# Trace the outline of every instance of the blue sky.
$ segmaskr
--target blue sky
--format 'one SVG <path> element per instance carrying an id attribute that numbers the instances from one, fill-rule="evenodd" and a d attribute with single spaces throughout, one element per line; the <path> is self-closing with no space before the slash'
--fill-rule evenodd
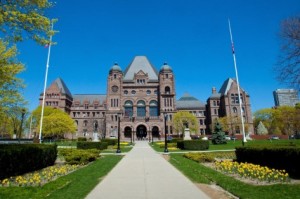
<path id="1" fill-rule="evenodd" d="M 177 99 L 187 92 L 204 103 L 211 94 L 211 88 L 216 87 L 218 91 L 227 77 L 235 77 L 228 25 L 228 18 L 230 18 L 235 46 L 240 85 L 249 93 L 253 112 L 259 109 L 275 106 L 272 93 L 276 88 L 287 88 L 275 81 L 274 65 L 280 52 L 280 45 L 279 32 L 281 19 L 300 14 L 300 0 L 249 0 L 245 1 L 231 0 L 226 1 L 218 0 L 207 1 L 193 0 L 153 0 L 149 1 L 141 0 L 102 0 L 72 1 L 57 1 L 55 7 L 48 11 L 49 16 L 59 19 L 54 28 L 60 32 L 52 38 L 58 45 L 52 46 L 47 86 L 59 76 L 63 79 L 73 94 L 106 94 L 107 75 L 112 65 L 117 62 L 124 70 L 136 55 L 145 55 L 158 70 L 165 61 L 172 67 L 175 75 Z M 19 60 L 25 64 L 27 70 L 21 74 L 27 86 L 23 92 L 31 110 L 35 109 L 38 105 L 39 94 L 43 92 L 47 53 L 47 48 L 39 46 L 29 41 L 17 45 L 20 49 Z"/>

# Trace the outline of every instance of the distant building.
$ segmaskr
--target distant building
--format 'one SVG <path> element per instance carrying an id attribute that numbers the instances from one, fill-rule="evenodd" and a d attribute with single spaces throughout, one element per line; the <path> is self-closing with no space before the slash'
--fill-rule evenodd
<path id="1" fill-rule="evenodd" d="M 174 136 L 178 134 L 173 131 L 171 121 L 174 114 L 178 111 L 187 111 L 195 115 L 199 123 L 199 128 L 196 133 L 204 135 L 211 131 L 209 128 L 212 120 L 229 114 L 238 114 L 239 107 L 236 100 L 237 90 L 235 79 L 227 79 L 218 94 L 213 88 L 213 93 L 208 101 L 208 105 L 187 94 L 186 94 L 176 101 L 175 76 L 171 67 L 166 62 L 162 65 L 159 71 L 153 66 L 145 56 L 136 56 L 126 69 L 123 72 L 119 64 L 114 64 L 109 71 L 107 79 L 107 94 L 76 94 L 72 95 L 63 80 L 59 78 L 54 81 L 46 90 L 45 105 L 62 109 L 69 114 L 73 118 L 77 125 L 77 137 L 86 137 L 91 138 L 96 131 L 100 137 L 116 137 L 119 125 L 122 139 L 148 139 L 154 137 L 164 136 L 164 132 Z M 241 96 L 244 103 L 243 106 L 245 121 L 252 125 L 250 103 L 248 94 L 242 90 Z M 166 131 L 164 125 L 165 114 L 169 119 L 166 123 Z M 40 96 L 40 104 L 42 103 L 43 93 Z M 237 134 L 241 132 L 236 130 Z"/>
<path id="2" fill-rule="evenodd" d="M 298 91 L 294 89 L 278 89 L 273 92 L 273 93 L 274 98 L 275 106 L 295 106 L 296 103 L 299 103 Z"/>

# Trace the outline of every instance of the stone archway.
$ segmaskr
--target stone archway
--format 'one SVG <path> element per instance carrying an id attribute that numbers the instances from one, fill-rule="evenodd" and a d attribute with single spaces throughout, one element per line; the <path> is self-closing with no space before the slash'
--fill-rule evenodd
<path id="1" fill-rule="evenodd" d="M 138 127 L 137 125 L 136 131 L 136 135 L 138 140 L 142 140 L 146 138 L 147 136 L 147 129 L 145 125 L 139 125 Z"/>
<path id="2" fill-rule="evenodd" d="M 127 127 L 129 126 L 125 127 L 124 132 L 124 137 L 127 138 L 131 138 L 132 134 L 132 130 L 131 127 Z"/>
<path id="3" fill-rule="evenodd" d="M 155 125 L 152 129 L 152 136 L 155 137 L 159 137 L 159 128 L 156 126 Z"/>

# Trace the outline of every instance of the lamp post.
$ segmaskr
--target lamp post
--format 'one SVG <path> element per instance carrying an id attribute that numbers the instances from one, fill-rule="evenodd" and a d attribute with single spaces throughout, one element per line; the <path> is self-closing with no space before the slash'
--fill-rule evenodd
<path id="1" fill-rule="evenodd" d="M 118 113 L 118 144 L 116 153 L 121 153 L 120 146 L 120 117 L 121 113 Z"/>
<path id="2" fill-rule="evenodd" d="M 167 135 L 166 130 L 167 126 L 166 123 L 167 119 L 167 115 L 168 114 L 164 113 L 164 127 L 165 141 L 165 146 L 164 153 L 168 153 L 169 151 L 168 152 L 167 139 Z"/>
<path id="3" fill-rule="evenodd" d="M 24 118 L 26 111 L 26 109 L 22 108 L 21 111 L 21 119 L 19 133 L 18 140 L 20 144 L 20 139 L 22 134 L 22 130 Z"/>
<path id="4" fill-rule="evenodd" d="M 131 125 L 131 145 L 133 145 L 133 127 Z"/>

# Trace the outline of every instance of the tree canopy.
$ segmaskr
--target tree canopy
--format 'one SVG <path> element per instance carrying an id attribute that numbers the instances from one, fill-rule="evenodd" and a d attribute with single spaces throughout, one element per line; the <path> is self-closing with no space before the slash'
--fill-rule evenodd
<path id="1" fill-rule="evenodd" d="M 2 113 L 7 110 L 11 107 L 16 105 L 16 103 L 20 103 L 23 99 L 22 95 L 20 94 L 20 90 L 24 87 L 23 83 L 21 79 L 16 76 L 21 73 L 24 69 L 24 65 L 19 62 L 16 57 L 17 55 L 17 50 L 15 46 L 13 46 L 9 48 L 7 47 L 7 43 L 3 41 L 0 38 L 0 112 L 3 112 Z"/>
<path id="2" fill-rule="evenodd" d="M 300 132 L 300 111 L 297 107 L 285 106 L 281 106 L 273 109 L 270 108 L 264 109 L 259 110 L 254 113 L 254 123 L 256 127 L 258 126 L 261 121 L 264 125 L 270 134 L 281 134 L 290 135 L 295 133 Z"/>
<path id="3" fill-rule="evenodd" d="M 175 114 L 174 113 L 173 123 L 173 127 L 176 132 L 181 133 L 179 132 L 183 133 L 185 128 L 187 124 L 189 129 L 190 129 L 191 133 L 197 133 L 199 128 L 199 125 L 196 117 L 192 114 L 186 111 L 180 111 Z"/>
<path id="4" fill-rule="evenodd" d="M 275 70 L 277 74 L 277 79 L 281 82 L 289 85 L 299 90 L 300 88 L 300 16 L 296 16 L 298 17 L 293 17 L 283 20 L 281 24 L 281 29 L 280 36 L 282 41 L 281 48 L 281 53 L 278 62 L 275 66 Z"/>
<path id="5" fill-rule="evenodd" d="M 65 133 L 75 133 L 76 131 L 76 125 L 73 119 L 66 113 L 59 109 L 56 109 L 45 105 L 44 109 L 44 113 L 42 131 L 43 137 L 63 137 Z M 41 107 L 40 106 L 32 112 L 32 126 L 35 130 L 36 133 L 39 132 L 40 124 L 41 111 Z"/>
<path id="6" fill-rule="evenodd" d="M 35 41 L 40 44 L 46 44 L 49 40 L 49 36 L 54 34 L 54 31 L 51 30 L 51 21 L 45 14 L 48 8 L 52 7 L 54 3 L 52 3 L 47 0 L 0 0 L 0 30 L 3 34 L 5 39 L 12 42 L 17 42 L 21 41 L 25 39 L 30 39 Z"/>

